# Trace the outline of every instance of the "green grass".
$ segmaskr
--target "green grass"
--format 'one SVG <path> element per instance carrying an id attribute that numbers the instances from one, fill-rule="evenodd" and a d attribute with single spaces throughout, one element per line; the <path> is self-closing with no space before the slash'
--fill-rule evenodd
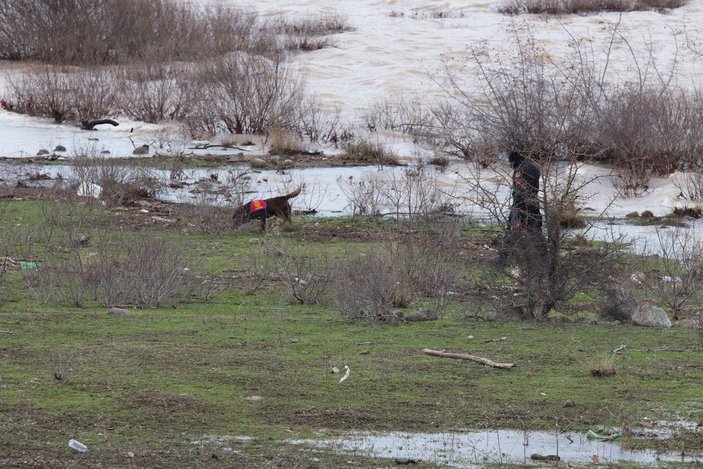
<path id="1" fill-rule="evenodd" d="M 698 421 L 703 418 L 701 350 L 695 331 L 676 328 L 665 330 L 622 325 L 540 322 L 486 322 L 449 319 L 395 325 L 341 319 L 331 305 L 296 305 L 283 284 L 275 283 L 248 294 L 245 280 L 237 280 L 207 303 L 181 302 L 165 309 L 133 310 L 130 318 L 113 317 L 99 307 L 70 308 L 33 301 L 16 271 L 5 279 L 4 301 L 0 302 L 0 437 L 0 466 L 51 467 L 129 467 L 130 460 L 138 467 L 289 467 L 310 465 L 309 453 L 284 443 L 287 439 L 308 437 L 320 429 L 341 433 L 351 430 L 394 430 L 428 432 L 462 429 L 503 428 L 575 431 L 632 424 L 645 418 Z M 232 268 L 246 269 L 251 235 L 188 235 L 175 231 L 169 235 L 183 237 L 203 261 L 204 271 L 217 274 Z M 422 348 L 445 349 L 517 364 L 508 370 L 424 355 Z M 325 248 L 338 256 L 364 245 L 352 240 L 300 241 L 299 232 L 284 235 L 289 242 L 301 242 L 315 253 Z M 588 371 L 588 358 L 617 349 L 623 343 L 628 347 L 614 357 L 615 377 L 595 378 Z M 701 433 L 683 435 L 656 444 L 667 449 L 697 449 Z M 34 203 L 9 204 L 11 214 L 41 223 Z M 315 453 L 322 467 L 344 467 L 348 458 L 326 451 Z M 226 451 L 210 437 L 249 436 L 253 441 L 229 444 L 237 451 Z M 84 456 L 75 455 L 67 447 L 68 438 L 77 438 L 92 450 Z M 354 456 L 355 464 L 365 467 L 392 464 Z M 342 384 L 332 368 L 351 367 L 351 377 Z M 461 312 L 473 306 L 464 303 L 451 306 Z"/>

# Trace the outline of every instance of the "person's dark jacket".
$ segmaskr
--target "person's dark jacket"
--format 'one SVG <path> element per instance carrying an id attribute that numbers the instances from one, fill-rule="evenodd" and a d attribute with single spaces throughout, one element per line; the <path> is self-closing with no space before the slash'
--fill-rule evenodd
<path id="1" fill-rule="evenodd" d="M 524 228 L 541 229 L 542 225 L 542 219 L 538 195 L 539 189 L 540 171 L 536 164 L 530 160 L 524 158 L 518 154 L 510 154 L 510 160 L 514 169 L 512 181 L 513 183 L 513 200 L 510 217 L 510 229 Z"/>

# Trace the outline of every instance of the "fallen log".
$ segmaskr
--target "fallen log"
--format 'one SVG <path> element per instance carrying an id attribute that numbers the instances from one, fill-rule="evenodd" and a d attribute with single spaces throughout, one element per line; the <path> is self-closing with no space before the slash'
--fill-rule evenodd
<path id="1" fill-rule="evenodd" d="M 97 125 L 105 124 L 109 124 L 113 126 L 118 126 L 119 123 L 111 119 L 98 119 L 94 120 L 81 120 L 81 130 L 96 130 L 93 128 Z"/>
<path id="2" fill-rule="evenodd" d="M 440 351 L 429 349 L 423 349 L 423 352 L 430 355 L 441 357 L 458 359 L 463 360 L 472 361 L 489 366 L 499 368 L 511 368 L 516 364 L 512 363 L 497 363 L 485 358 L 467 354 L 463 354 Z"/>

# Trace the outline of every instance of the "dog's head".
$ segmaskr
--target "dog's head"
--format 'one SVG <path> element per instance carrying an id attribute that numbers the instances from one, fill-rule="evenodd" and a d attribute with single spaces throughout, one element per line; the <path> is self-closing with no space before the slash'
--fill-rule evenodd
<path id="1" fill-rule="evenodd" d="M 236 223 L 242 223 L 247 220 L 248 216 L 250 202 L 246 204 L 239 207 L 234 210 L 232 219 Z"/>

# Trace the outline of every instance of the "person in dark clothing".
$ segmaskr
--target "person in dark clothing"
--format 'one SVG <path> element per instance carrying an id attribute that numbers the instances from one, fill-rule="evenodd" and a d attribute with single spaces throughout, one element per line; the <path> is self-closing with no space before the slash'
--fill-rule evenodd
<path id="1" fill-rule="evenodd" d="M 509 155 L 509 160 L 513 169 L 512 182 L 512 203 L 508 219 L 508 224 L 499 255 L 498 266 L 505 266 L 508 260 L 509 255 L 522 253 L 521 257 L 530 256 L 534 254 L 542 255 L 547 247 L 542 232 L 542 215 L 540 210 L 539 193 L 540 170 L 534 162 L 526 158 L 520 152 L 512 151 Z"/>
<path id="2" fill-rule="evenodd" d="M 536 164 L 516 151 L 512 151 L 509 155 L 509 160 L 513 169 L 512 184 L 512 194 L 513 202 L 511 207 L 508 230 L 523 228 L 534 230 L 541 230 L 542 226 L 542 216 L 540 210 L 539 197 L 538 193 L 539 189 L 540 171 Z"/>

